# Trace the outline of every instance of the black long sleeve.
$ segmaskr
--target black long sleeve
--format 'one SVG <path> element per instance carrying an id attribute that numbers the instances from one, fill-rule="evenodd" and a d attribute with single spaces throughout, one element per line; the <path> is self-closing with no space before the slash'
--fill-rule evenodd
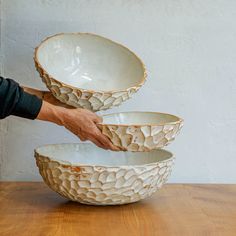
<path id="1" fill-rule="evenodd" d="M 37 97 L 26 92 L 20 87 L 18 83 L 11 79 L 5 79 L 2 77 L 0 77 L 0 119 L 2 119 L 10 115 L 13 115 L 25 118 L 31 119 L 35 119 L 37 116 L 41 108 L 42 104 L 42 100 Z"/>

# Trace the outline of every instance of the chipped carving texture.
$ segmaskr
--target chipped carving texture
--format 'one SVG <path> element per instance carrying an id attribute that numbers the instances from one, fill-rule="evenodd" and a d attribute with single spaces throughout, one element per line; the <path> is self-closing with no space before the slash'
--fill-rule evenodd
<path id="1" fill-rule="evenodd" d="M 47 87 L 52 93 L 55 97 L 63 103 L 70 105 L 74 107 L 79 107 L 88 109 L 95 112 L 95 111 L 106 110 L 111 108 L 115 106 L 119 106 L 123 102 L 129 99 L 132 95 L 138 91 L 145 81 L 146 77 L 146 71 L 144 74 L 144 79 L 143 83 L 138 85 L 134 87 L 131 87 L 123 91 L 99 92 L 95 92 L 78 88 L 70 87 L 56 80 L 49 75 L 47 73 L 35 59 L 35 66 L 41 77 L 43 82 L 45 83 Z"/>
<path id="2" fill-rule="evenodd" d="M 97 205 L 118 205 L 136 202 L 151 195 L 160 188 L 166 182 L 169 175 L 170 175 L 174 160 L 174 158 L 146 165 L 135 166 L 113 167 L 89 166 L 74 166 L 67 164 L 63 164 L 44 156 L 42 156 L 36 153 L 35 155 L 37 164 L 39 171 L 45 182 L 51 189 L 63 196 L 73 201 L 76 201 L 84 204 Z"/>
<path id="3" fill-rule="evenodd" d="M 168 145 L 172 141 L 173 141 L 178 134 L 183 125 L 183 121 L 181 119 L 180 121 L 172 124 L 161 125 L 157 126 L 150 125 L 144 126 L 124 126 L 114 125 L 98 124 L 98 126 L 101 131 L 105 135 L 111 140 L 114 145 L 124 148 L 128 151 L 138 152 L 152 151 L 150 150 L 161 148 Z"/>

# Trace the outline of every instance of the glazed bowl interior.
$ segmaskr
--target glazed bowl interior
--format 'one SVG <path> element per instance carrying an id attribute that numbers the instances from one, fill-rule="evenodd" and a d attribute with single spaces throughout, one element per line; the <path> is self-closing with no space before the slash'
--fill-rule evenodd
<path id="1" fill-rule="evenodd" d="M 131 125 L 155 125 L 159 125 L 167 123 L 172 123 L 180 121 L 180 118 L 177 117 L 173 115 L 163 113 L 149 112 L 120 112 L 122 113 L 117 113 L 106 115 L 103 116 L 103 124 L 108 124 L 106 125 L 112 124 Z"/>
<path id="2" fill-rule="evenodd" d="M 59 81 L 74 87 L 98 91 L 123 90 L 137 85 L 143 82 L 145 75 L 145 70 L 143 64 L 135 54 L 123 46 L 103 37 L 97 35 L 82 33 L 72 34 L 61 34 L 48 38 L 40 45 L 36 51 L 36 58 L 38 62 L 50 76 Z"/>
<path id="3" fill-rule="evenodd" d="M 60 144 L 48 145 L 37 148 L 36 151 L 39 155 L 48 157 L 54 160 L 61 162 L 67 162 L 73 165 L 97 165 L 117 167 L 118 166 L 129 166 L 144 165 L 162 161 L 168 160 L 172 158 L 172 154 L 170 152 L 163 150 L 154 150 L 151 152 L 144 152 L 146 153 L 140 152 L 135 153 L 129 152 L 114 152 L 105 150 L 98 148 L 92 144 L 82 143 L 84 144 Z"/>

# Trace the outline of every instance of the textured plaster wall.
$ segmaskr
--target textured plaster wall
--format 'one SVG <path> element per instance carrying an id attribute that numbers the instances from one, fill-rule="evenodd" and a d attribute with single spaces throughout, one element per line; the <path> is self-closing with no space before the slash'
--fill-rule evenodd
<path id="1" fill-rule="evenodd" d="M 236 1 L 230 0 L 120 0 L 113 1 L 103 0 L 92 1 L 86 0 L 34 0 L 2 0 L 1 5 L 1 50 L 2 74 L 15 79 L 22 84 L 39 88 L 45 88 L 41 82 L 33 64 L 33 51 L 35 46 L 47 36 L 60 32 L 93 32 L 106 36 L 126 45 L 133 50 L 144 60 L 148 70 L 148 80 L 144 87 L 132 99 L 112 111 L 146 110 L 166 112 L 178 115 L 185 119 L 185 125 L 180 135 L 172 145 L 168 147 L 176 156 L 176 163 L 170 182 L 209 182 L 236 183 L 236 50 Z M 2 180 L 40 180 L 33 157 L 33 149 L 37 146 L 48 143 L 75 142 L 79 140 L 63 128 L 47 123 L 11 117 L 0 122 L 1 137 L 0 150 L 0 175 Z"/>

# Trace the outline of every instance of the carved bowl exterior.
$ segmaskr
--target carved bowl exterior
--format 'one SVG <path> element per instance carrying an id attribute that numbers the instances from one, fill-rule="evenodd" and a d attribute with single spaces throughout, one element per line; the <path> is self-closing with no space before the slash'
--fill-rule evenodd
<path id="1" fill-rule="evenodd" d="M 125 150 L 129 151 L 138 152 L 146 152 L 151 150 L 156 149 L 162 148 L 167 145 L 172 141 L 173 141 L 179 132 L 183 125 L 183 119 L 173 115 L 163 113 L 153 112 L 122 112 L 120 113 L 109 114 L 103 116 L 103 123 L 98 124 L 99 130 L 111 140 L 114 145 L 121 147 Z"/>
<path id="2" fill-rule="evenodd" d="M 62 102 L 72 106 L 85 108 L 94 111 L 105 110 L 119 105 L 128 99 L 139 90 L 146 80 L 146 70 L 144 65 L 140 58 L 127 48 L 115 42 L 101 36 L 89 33 L 62 33 L 47 38 L 36 48 L 34 57 L 35 65 L 43 81 L 56 98 Z"/>
<path id="3" fill-rule="evenodd" d="M 151 152 L 139 152 L 135 153 L 131 152 L 113 152 L 100 149 L 91 144 L 57 144 L 40 147 L 35 150 L 35 156 L 37 165 L 45 183 L 53 190 L 68 199 L 85 204 L 98 205 L 117 205 L 135 202 L 150 196 L 160 188 L 167 180 L 173 166 L 174 158 L 170 152 L 163 150 L 155 150 Z"/>

